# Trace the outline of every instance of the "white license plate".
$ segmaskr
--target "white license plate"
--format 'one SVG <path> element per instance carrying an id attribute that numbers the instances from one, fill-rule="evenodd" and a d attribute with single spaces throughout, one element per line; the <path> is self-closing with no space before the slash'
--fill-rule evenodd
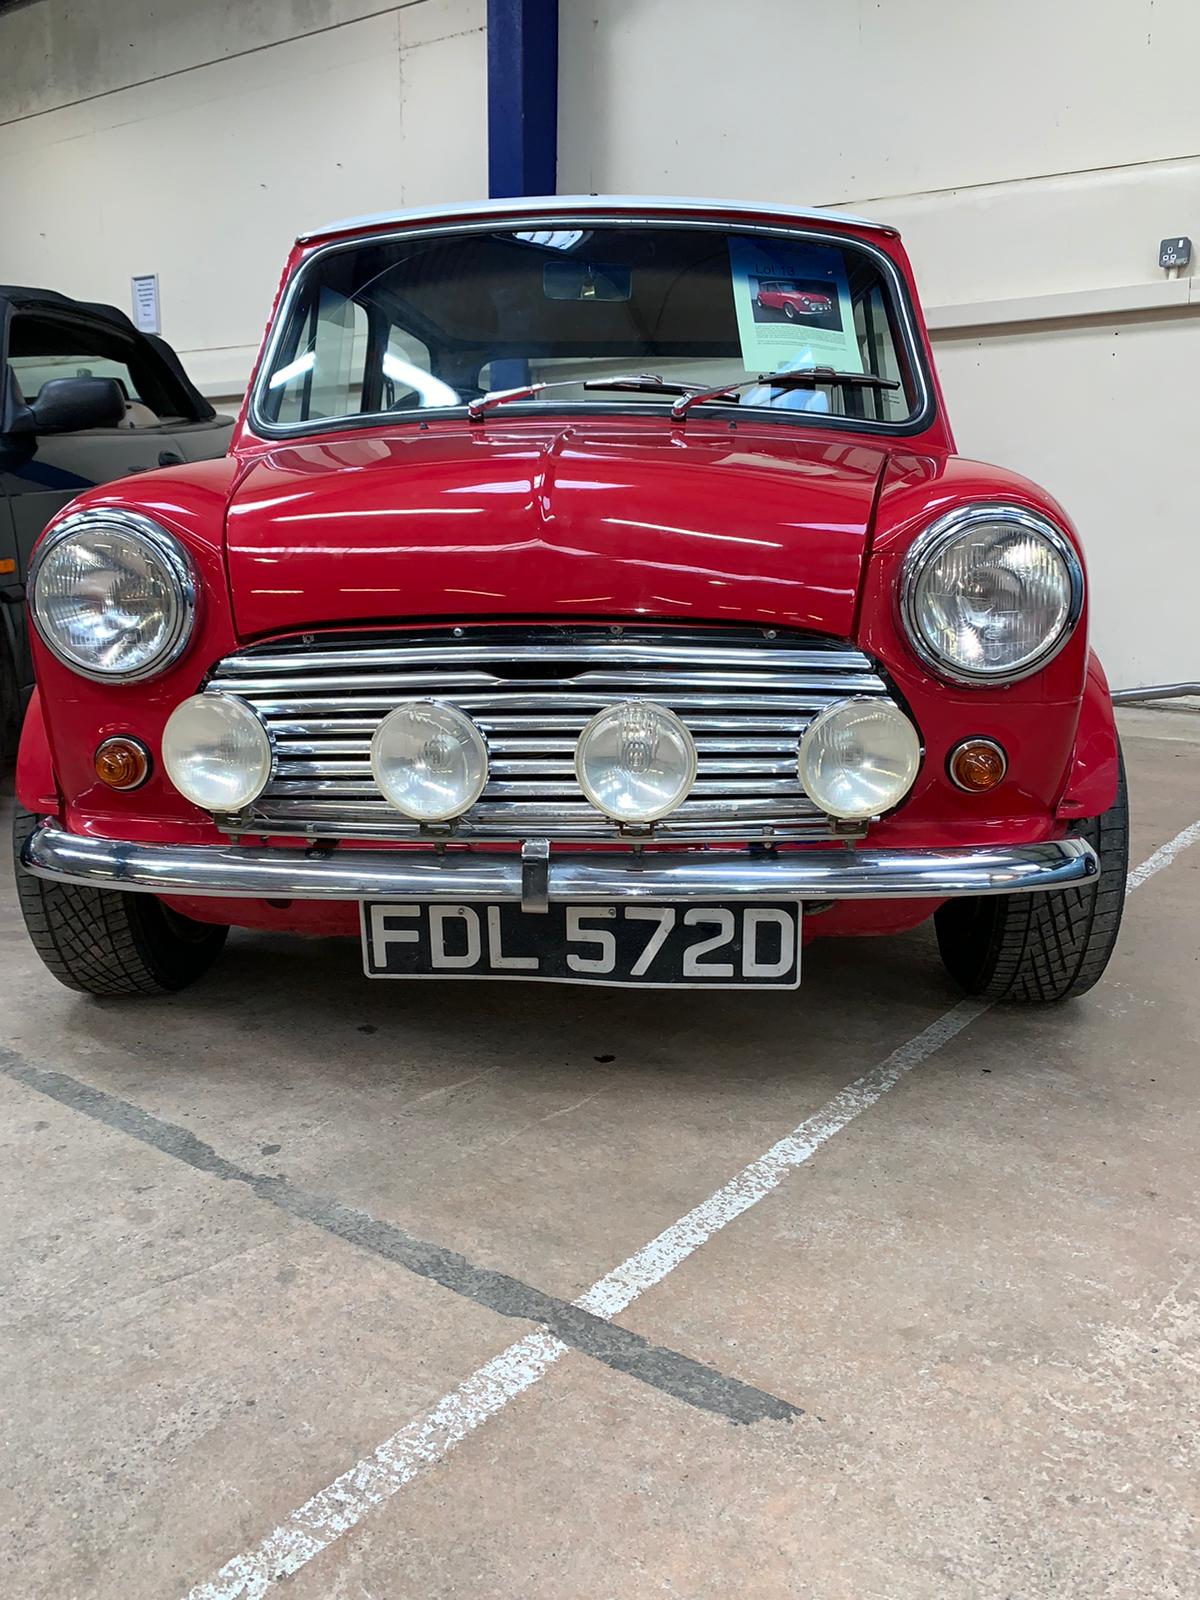
<path id="1" fill-rule="evenodd" d="M 718 905 L 622 903 L 610 904 L 552 904 L 543 912 L 526 911 L 517 902 L 465 903 L 367 901 L 361 904 L 364 971 L 371 978 L 498 978 L 656 987 L 795 989 L 800 982 L 800 903 Z"/>

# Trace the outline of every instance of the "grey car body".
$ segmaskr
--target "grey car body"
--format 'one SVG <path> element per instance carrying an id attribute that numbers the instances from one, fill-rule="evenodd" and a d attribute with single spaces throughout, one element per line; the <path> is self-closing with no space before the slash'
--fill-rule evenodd
<path id="1" fill-rule="evenodd" d="M 234 419 L 217 414 L 189 380 L 172 348 L 161 338 L 140 332 L 126 315 L 112 306 L 78 301 L 48 289 L 0 285 L 0 748 L 9 744 L 33 682 L 23 591 L 31 552 L 45 524 L 63 505 L 88 488 L 146 470 L 221 456 L 227 451 Z M 125 416 L 112 426 L 72 428 L 38 431 L 30 414 L 46 384 L 56 379 L 82 377 L 116 380 L 125 399 Z"/>

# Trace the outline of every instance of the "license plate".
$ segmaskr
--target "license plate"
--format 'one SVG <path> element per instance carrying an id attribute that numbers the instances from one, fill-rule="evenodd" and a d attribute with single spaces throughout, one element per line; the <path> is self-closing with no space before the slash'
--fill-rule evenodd
<path id="1" fill-rule="evenodd" d="M 543 912 L 526 911 L 516 902 L 461 904 L 371 901 L 361 903 L 364 970 L 372 978 L 497 978 L 655 987 L 728 988 L 796 988 L 800 980 L 800 904 L 658 905 L 636 902 L 613 904 L 552 904 Z"/>

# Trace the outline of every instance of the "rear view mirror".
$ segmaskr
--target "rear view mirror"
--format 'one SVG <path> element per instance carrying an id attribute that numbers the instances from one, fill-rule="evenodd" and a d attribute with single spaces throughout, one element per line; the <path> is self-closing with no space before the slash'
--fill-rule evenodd
<path id="1" fill-rule="evenodd" d="M 95 377 L 50 378 L 42 386 L 34 402 L 27 407 L 21 430 L 42 435 L 118 426 L 125 419 L 126 405 L 122 386 L 115 379 Z"/>
<path id="2" fill-rule="evenodd" d="M 631 269 L 627 266 L 579 261 L 558 260 L 545 263 L 543 271 L 543 288 L 546 299 L 576 301 L 580 300 L 629 301 L 631 294 Z"/>

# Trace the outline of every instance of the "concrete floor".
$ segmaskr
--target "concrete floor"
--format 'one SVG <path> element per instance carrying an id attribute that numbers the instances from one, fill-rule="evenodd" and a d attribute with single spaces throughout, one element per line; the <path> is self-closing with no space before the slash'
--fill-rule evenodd
<path id="1" fill-rule="evenodd" d="M 91 1003 L 56 986 L 31 955 L 6 883 L 0 887 L 6 1001 L 0 1039 L 0 1592 L 24 1600 L 224 1600 L 270 1592 L 305 1600 L 781 1596 L 892 1600 L 1200 1596 L 1200 1115 L 1200 841 L 1137 888 L 1108 978 L 1089 998 L 1059 1010 L 959 1012 L 927 931 L 895 940 L 810 947 L 800 995 L 636 994 L 565 987 L 366 983 L 355 947 L 238 936 L 208 981 L 170 1002 Z M 615 1330 L 568 1303 L 817 1112 L 816 1152 L 615 1317 Z M 1123 714 L 1133 798 L 1135 864 L 1200 817 L 1200 716 L 1166 711 Z M 570 1348 L 520 1394 L 476 1379 L 454 1449 L 437 1403 L 544 1319 Z M 892 1063 L 912 1068 L 875 1104 L 833 1097 L 919 1035 Z M 289 1515 L 391 1439 L 390 1453 L 308 1513 L 305 1534 Z"/>

